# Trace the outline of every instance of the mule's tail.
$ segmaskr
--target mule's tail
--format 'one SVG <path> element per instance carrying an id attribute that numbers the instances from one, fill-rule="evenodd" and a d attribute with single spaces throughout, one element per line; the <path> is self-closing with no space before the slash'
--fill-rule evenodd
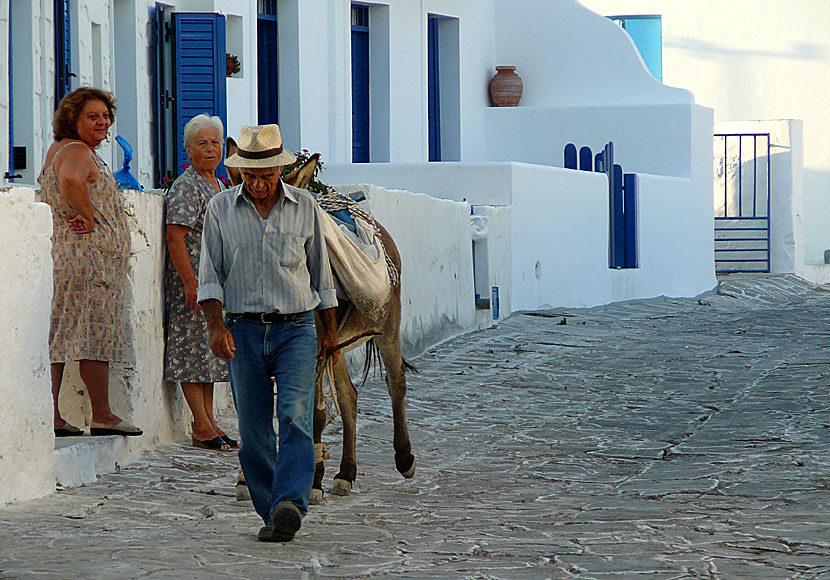
<path id="1" fill-rule="evenodd" d="M 365 383 L 368 378 L 370 371 L 374 368 L 376 371 L 380 367 L 382 374 L 384 370 L 382 357 L 380 355 L 379 349 L 373 338 L 365 343 L 365 353 L 363 369 L 361 380 L 361 386 Z M 418 374 L 419 370 L 402 356 L 402 360 L 405 371 L 409 371 Z"/>

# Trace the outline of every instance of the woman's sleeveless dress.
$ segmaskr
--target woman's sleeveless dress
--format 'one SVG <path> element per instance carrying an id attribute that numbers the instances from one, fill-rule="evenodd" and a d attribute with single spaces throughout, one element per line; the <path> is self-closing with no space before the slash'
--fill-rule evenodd
<path id="1" fill-rule="evenodd" d="M 87 145 L 74 141 L 64 145 L 56 152 L 50 165 L 41 177 L 41 200 L 51 206 L 53 218 L 52 254 L 53 262 L 53 293 L 49 339 L 50 362 L 58 363 L 75 360 L 124 361 L 127 328 L 124 308 L 127 258 L 129 254 L 129 232 L 122 196 L 109 169 L 94 151 L 93 158 L 99 172 L 98 178 L 88 186 L 88 193 L 93 206 L 96 223 L 95 229 L 90 234 L 76 234 L 70 227 L 66 217 L 76 214 L 61 192 L 58 178 L 54 169 L 54 161 L 65 147 Z"/>

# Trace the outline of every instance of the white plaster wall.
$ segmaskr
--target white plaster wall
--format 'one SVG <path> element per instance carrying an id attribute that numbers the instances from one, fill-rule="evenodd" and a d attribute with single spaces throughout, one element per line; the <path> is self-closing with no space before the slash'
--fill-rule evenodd
<path id="1" fill-rule="evenodd" d="M 401 255 L 401 299 L 402 305 L 401 342 L 405 356 L 415 356 L 443 341 L 476 328 L 475 306 L 472 273 L 472 253 L 469 221 L 470 209 L 469 204 L 438 199 L 422 194 L 382 188 L 371 184 L 335 186 L 337 190 L 345 193 L 360 190 L 367 196 L 367 208 L 392 236 Z"/>
<path id="2" fill-rule="evenodd" d="M 578 148 L 588 145 L 596 155 L 611 140 L 615 144 L 615 163 L 621 164 L 625 172 L 640 172 L 681 177 L 691 177 L 691 147 L 711 149 L 710 140 L 692 142 L 692 106 L 685 104 L 651 105 L 489 108 L 485 113 L 487 161 L 514 161 L 564 167 L 564 146 L 571 142 Z"/>
<path id="3" fill-rule="evenodd" d="M 562 306 L 589 307 L 621 301 L 644 299 L 662 296 L 693 297 L 709 291 L 715 286 L 712 213 L 711 146 L 706 154 L 696 149 L 690 164 L 691 179 L 640 174 L 640 269 L 619 271 L 608 269 L 608 185 L 604 175 L 545 166 L 516 163 L 498 163 L 475 165 L 441 163 L 370 166 L 340 165 L 329 167 L 322 177 L 330 183 L 351 183 L 369 181 L 391 188 L 401 187 L 476 205 L 503 205 L 510 209 L 509 249 L 510 282 L 509 303 L 510 312 Z M 711 133 L 711 111 L 695 106 L 692 115 L 692 140 L 698 142 Z"/>
<path id="4" fill-rule="evenodd" d="M 54 477 L 51 460 L 54 441 L 48 353 L 44 347 L 48 339 L 49 317 L 52 292 L 52 274 L 51 247 L 52 217 L 47 205 L 35 202 L 34 191 L 28 188 L 14 188 L 9 191 L 0 191 L 0 258 L 3 274 L 0 278 L 0 318 L 4 331 L 0 336 L 0 349 L 4 354 L 0 366 L 0 457 L 0 505 L 13 501 L 38 497 L 54 492 Z"/>
<path id="5" fill-rule="evenodd" d="M 495 39 L 497 64 L 517 65 L 517 74 L 523 77 L 525 88 L 521 106 L 566 105 L 574 106 L 623 104 L 694 103 L 693 97 L 688 91 L 664 86 L 648 73 L 628 35 L 612 22 L 587 9 L 575 0 L 514 0 L 495 3 Z"/>
<path id="6" fill-rule="evenodd" d="M 826 227 L 830 214 L 826 193 L 830 186 L 830 112 L 824 103 L 830 88 L 830 77 L 825 72 L 830 52 L 830 6 L 823 0 L 766 0 L 760 4 L 754 0 L 677 2 L 654 0 L 582 0 L 584 5 L 602 14 L 661 14 L 663 33 L 663 77 L 665 82 L 686 87 L 693 91 L 698 102 L 714 109 L 716 122 L 767 119 L 802 119 L 804 123 L 804 224 L 806 245 L 804 258 L 807 265 L 822 262 L 824 250 L 830 248 L 830 230 Z"/>
<path id="7" fill-rule="evenodd" d="M 73 485 L 93 481 L 96 473 L 114 470 L 116 463 L 125 464 L 142 451 L 179 438 L 189 433 L 191 417 L 178 385 L 164 382 L 164 336 L 163 271 L 164 249 L 163 218 L 164 198 L 154 192 L 127 191 L 123 191 L 131 234 L 131 247 L 127 275 L 127 297 L 128 360 L 110 365 L 110 400 L 114 413 L 142 428 L 145 433 L 142 437 L 118 439 L 100 452 L 92 455 L 82 446 L 63 447 L 56 452 L 57 478 L 62 485 Z M 91 418 L 89 400 L 77 370 L 77 363 L 69 363 L 65 374 L 60 400 L 60 407 L 64 418 L 74 425 L 88 428 Z M 227 411 L 232 403 L 228 383 L 220 383 L 215 390 L 214 408 L 218 416 Z"/>

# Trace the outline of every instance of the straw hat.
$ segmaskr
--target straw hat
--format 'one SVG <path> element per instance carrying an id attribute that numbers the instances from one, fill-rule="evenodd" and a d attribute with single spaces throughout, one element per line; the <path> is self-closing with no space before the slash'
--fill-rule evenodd
<path id="1" fill-rule="evenodd" d="M 263 168 L 290 165 L 296 161 L 296 156 L 290 151 L 284 149 L 279 126 L 274 124 L 251 126 L 243 125 L 240 129 L 237 152 L 226 159 L 224 163 L 226 167 L 239 168 Z"/>

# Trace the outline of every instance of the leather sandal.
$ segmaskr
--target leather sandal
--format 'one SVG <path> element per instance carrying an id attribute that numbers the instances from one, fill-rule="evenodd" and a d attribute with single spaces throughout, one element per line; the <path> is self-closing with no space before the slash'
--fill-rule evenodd
<path id="1" fill-rule="evenodd" d="M 230 451 L 230 449 L 223 449 L 223 446 L 229 446 L 221 437 L 218 436 L 211 439 L 203 441 L 199 440 L 194 437 L 192 440 L 193 446 L 210 450 L 225 451 Z"/>
<path id="2" fill-rule="evenodd" d="M 63 426 L 59 428 L 54 428 L 54 433 L 56 437 L 61 437 L 80 436 L 84 434 L 83 430 L 68 423 L 69 422 L 64 422 Z"/>
<path id="3" fill-rule="evenodd" d="M 111 435 L 132 436 L 139 436 L 143 434 L 143 431 L 137 427 L 122 420 L 118 423 L 110 427 L 98 427 L 90 426 L 90 434 L 93 436 L 107 436 Z"/>

